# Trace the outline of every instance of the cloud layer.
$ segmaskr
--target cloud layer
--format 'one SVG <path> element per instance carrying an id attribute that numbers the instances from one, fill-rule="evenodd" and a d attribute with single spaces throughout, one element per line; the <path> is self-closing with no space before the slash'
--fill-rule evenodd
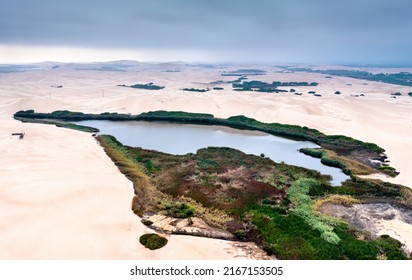
<path id="1" fill-rule="evenodd" d="M 108 0 L 0 0 L 0 44 L 115 49 L 152 49 L 172 51 L 213 52 L 216 58 L 223 60 L 315 62 L 406 63 L 412 62 L 412 57 L 409 53 L 412 48 L 412 40 L 410 34 L 412 27 L 412 0 L 348 0 L 344 1 L 322 0 L 260 0 L 252 1 L 210 0 L 206 1 L 194 0 L 124 0 L 120 1 Z"/>

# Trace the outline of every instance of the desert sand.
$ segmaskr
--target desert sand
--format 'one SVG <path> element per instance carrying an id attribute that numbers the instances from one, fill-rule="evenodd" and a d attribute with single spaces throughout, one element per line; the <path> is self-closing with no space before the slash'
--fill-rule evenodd
<path id="1" fill-rule="evenodd" d="M 46 125 L 20 123 L 12 118 L 17 110 L 33 109 L 40 112 L 48 112 L 65 109 L 75 111 L 102 113 L 102 112 L 137 113 L 154 110 L 176 110 L 207 113 L 220 117 L 243 115 L 263 121 L 305 125 L 319 130 L 327 134 L 342 134 L 377 144 L 384 148 L 392 166 L 401 173 L 395 178 L 383 178 L 388 181 L 412 187 L 412 175 L 410 171 L 412 151 L 409 147 L 412 142 L 412 97 L 405 96 L 412 88 L 340 77 L 326 78 L 322 74 L 310 73 L 278 73 L 279 69 L 268 68 L 268 75 L 249 78 L 265 81 L 296 81 L 319 82 L 319 87 L 294 87 L 299 92 L 303 92 L 302 96 L 285 93 L 274 94 L 251 92 L 233 92 L 230 84 L 223 84 L 224 90 L 201 93 L 180 91 L 185 87 L 205 88 L 213 86 L 208 83 L 219 80 L 233 80 L 237 77 L 222 77 L 219 69 L 196 67 L 187 68 L 184 64 L 161 64 L 157 65 L 141 65 L 123 72 L 115 71 L 87 71 L 77 70 L 71 65 L 19 73 L 0 73 L 0 259 L 239 259 L 260 257 L 232 242 L 187 236 L 170 236 L 168 245 L 160 250 L 149 251 L 138 243 L 139 235 L 150 231 L 130 209 L 133 193 L 132 184 L 117 169 L 90 134 Z M 167 87 L 156 92 L 115 86 L 149 82 Z M 409 228 L 403 227 L 397 232 L 398 223 L 385 223 L 386 232 L 412 236 Z M 23 131 L 27 134 L 21 141 L 10 134 Z M 404 95 L 396 99 L 390 97 L 390 93 L 401 91 Z M 319 98 L 306 93 L 311 89 L 323 95 Z M 182 72 L 162 72 L 173 67 L 179 68 Z M 350 96 L 361 93 L 366 96 L 360 97 Z M 62 88 L 50 87 L 63 84 Z M 338 89 L 342 95 L 334 94 Z"/>

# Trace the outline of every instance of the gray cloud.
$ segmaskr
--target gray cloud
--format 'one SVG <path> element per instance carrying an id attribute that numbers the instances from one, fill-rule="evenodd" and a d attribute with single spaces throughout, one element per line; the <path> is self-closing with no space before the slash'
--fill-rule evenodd
<path id="1" fill-rule="evenodd" d="M 97 0 L 0 0 L 0 44 L 41 45 L 103 48 L 120 48 L 180 50 L 207 50 L 218 53 L 220 57 L 236 60 L 299 61 L 348 62 L 412 62 L 409 52 L 412 48 L 412 40 L 409 34 L 412 29 L 412 18 L 409 14 L 412 9 L 412 0 L 348 0 L 344 1 L 324 0 L 259 0 L 251 1 L 211 0 L 207 1 L 195 0 L 125 0 L 121 1 Z"/>

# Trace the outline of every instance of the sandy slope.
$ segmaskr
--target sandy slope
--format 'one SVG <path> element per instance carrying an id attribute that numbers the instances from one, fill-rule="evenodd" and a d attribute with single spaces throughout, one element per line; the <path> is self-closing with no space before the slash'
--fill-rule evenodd
<path id="1" fill-rule="evenodd" d="M 306 125 L 330 134 L 345 134 L 359 139 L 376 143 L 386 149 L 392 165 L 402 173 L 390 181 L 412 186 L 412 173 L 408 173 L 412 156 L 412 150 L 408 148 L 412 140 L 412 98 L 405 96 L 395 99 L 389 98 L 389 94 L 396 91 L 411 92 L 412 88 L 337 77 L 329 80 L 318 74 L 289 74 L 273 73 L 255 79 L 271 81 L 315 81 L 321 84 L 315 88 L 295 88 L 304 95 L 232 92 L 230 84 L 224 84 L 225 90 L 203 93 L 183 92 L 178 89 L 185 87 L 205 88 L 209 82 L 220 80 L 233 80 L 233 77 L 221 77 L 218 70 L 200 68 L 176 73 L 165 73 L 156 68 L 147 70 L 122 72 L 77 71 L 62 67 L 60 69 L 19 73 L 0 74 L 0 258 L 35 259 L 51 258 L 78 259 L 143 259 L 147 258 L 224 259 L 247 256 L 245 251 L 229 242 L 184 236 L 172 236 L 167 246 L 163 249 L 153 252 L 144 249 L 137 241 L 140 234 L 148 231 L 130 210 L 130 204 L 133 193 L 131 184 L 115 167 L 89 134 L 44 125 L 22 124 L 12 119 L 12 114 L 21 109 L 33 109 L 44 112 L 63 109 L 91 112 L 111 111 L 133 113 L 154 110 L 181 110 L 195 112 L 207 112 L 219 117 L 227 117 L 242 114 L 263 121 Z M 120 87 L 116 84 L 132 84 L 138 82 L 153 82 L 167 87 L 162 91 L 147 91 Z M 12 132 L 25 131 L 26 136 L 22 141 L 10 136 Z M 324 96 L 318 98 L 305 93 L 309 90 L 315 90 Z M 350 94 L 364 93 L 366 97 L 351 97 Z M 65 85 L 60 89 L 50 87 L 57 84 Z M 343 95 L 332 94 L 339 89 Z"/>

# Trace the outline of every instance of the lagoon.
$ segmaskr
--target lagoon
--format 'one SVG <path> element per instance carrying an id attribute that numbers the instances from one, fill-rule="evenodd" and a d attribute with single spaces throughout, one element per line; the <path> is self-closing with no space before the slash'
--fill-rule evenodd
<path id="1" fill-rule="evenodd" d="M 107 134 L 116 137 L 118 141 L 125 145 L 147 149 L 155 150 L 171 154 L 178 154 L 195 153 L 198 149 L 208 147 L 227 147 L 237 149 L 245 153 L 257 155 L 263 154 L 276 162 L 284 162 L 289 164 L 317 170 L 323 174 L 327 174 L 332 176 L 331 185 L 337 186 L 350 177 L 343 173 L 340 169 L 323 165 L 319 159 L 302 154 L 298 150 L 302 148 L 316 148 L 320 146 L 308 141 L 297 141 L 271 135 L 263 132 L 247 130 L 242 130 L 221 126 L 196 125 L 188 124 L 181 124 L 166 122 L 120 121 L 91 120 L 87 121 L 75 122 L 78 124 L 98 128 L 101 134 Z"/>

